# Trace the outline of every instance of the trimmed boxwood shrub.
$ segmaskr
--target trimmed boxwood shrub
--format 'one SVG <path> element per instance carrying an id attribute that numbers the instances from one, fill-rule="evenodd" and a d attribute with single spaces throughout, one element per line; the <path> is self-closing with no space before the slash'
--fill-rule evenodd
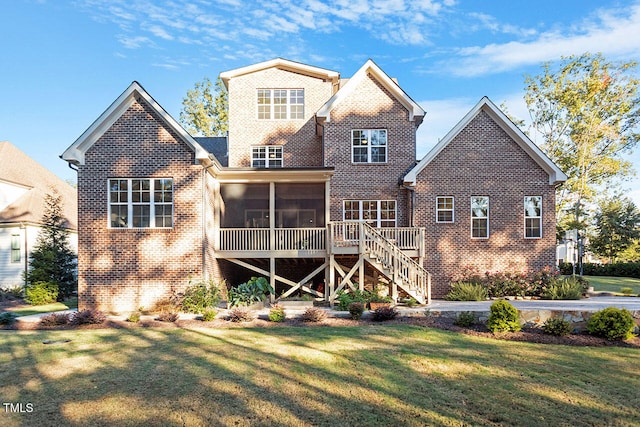
<path id="1" fill-rule="evenodd" d="M 623 340 L 631 338 L 634 326 L 634 320 L 631 314 L 628 310 L 614 307 L 608 307 L 593 314 L 589 319 L 587 323 L 587 329 L 590 334 L 603 337 L 609 340 Z"/>
<path id="2" fill-rule="evenodd" d="M 570 322 L 560 317 L 550 318 L 545 321 L 543 325 L 543 330 L 546 334 L 558 336 L 562 336 L 569 335 L 572 331 L 572 327 Z"/>
<path id="3" fill-rule="evenodd" d="M 284 322 L 284 321 L 286 317 L 285 312 L 283 307 L 278 305 L 274 305 L 270 310 L 268 316 L 269 320 L 273 322 Z"/>
<path id="4" fill-rule="evenodd" d="M 487 323 L 488 329 L 492 332 L 507 332 L 509 331 L 516 332 L 521 330 L 521 325 L 519 319 L 518 310 L 506 300 L 497 300 L 490 306 L 490 314 Z"/>

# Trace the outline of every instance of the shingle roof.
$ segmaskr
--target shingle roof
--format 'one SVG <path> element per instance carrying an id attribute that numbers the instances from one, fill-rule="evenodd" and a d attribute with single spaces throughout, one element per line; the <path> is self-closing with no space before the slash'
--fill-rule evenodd
<path id="1" fill-rule="evenodd" d="M 195 140 L 206 150 L 215 157 L 222 166 L 227 167 L 228 165 L 228 144 L 227 137 L 194 137 Z"/>
<path id="2" fill-rule="evenodd" d="M 77 229 L 77 196 L 76 189 L 61 179 L 13 145 L 6 141 L 0 143 L 0 181 L 21 186 L 27 188 L 27 192 L 0 211 L 0 223 L 10 223 L 21 222 L 40 223 L 45 210 L 44 206 L 45 196 L 51 191 L 51 187 L 55 188 L 62 197 L 63 214 L 66 219 L 66 226 L 71 229 Z"/>

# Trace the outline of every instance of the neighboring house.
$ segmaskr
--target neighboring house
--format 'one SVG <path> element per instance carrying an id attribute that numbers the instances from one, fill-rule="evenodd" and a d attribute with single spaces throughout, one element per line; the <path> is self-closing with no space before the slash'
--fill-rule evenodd
<path id="1" fill-rule="evenodd" d="M 341 79 L 337 72 L 281 59 L 220 73 L 229 95 L 229 138 L 193 138 L 135 81 L 61 156 L 78 168 L 79 240 L 79 290 L 81 307 L 94 307 L 110 311 L 131 311 L 185 288 L 190 278 L 225 279 L 234 286 L 256 275 L 268 277 L 279 298 L 303 292 L 331 302 L 340 290 L 386 284 L 392 297 L 411 296 L 424 303 L 447 292 L 450 277 L 469 264 L 480 270 L 503 268 L 526 270 L 555 265 L 554 188 L 567 177 L 485 97 L 424 159 L 416 164 L 416 131 L 426 112 L 372 61 L 368 61 L 349 79 Z"/>
<path id="2" fill-rule="evenodd" d="M 69 241 L 72 251 L 77 252 L 77 199 L 76 190 L 23 152 L 8 142 L 0 142 L 0 288 L 11 288 L 24 285 L 24 274 L 28 269 L 29 256 L 36 242 L 42 226 L 42 218 L 45 211 L 45 197 L 54 187 L 62 197 L 63 212 L 70 235 Z"/>

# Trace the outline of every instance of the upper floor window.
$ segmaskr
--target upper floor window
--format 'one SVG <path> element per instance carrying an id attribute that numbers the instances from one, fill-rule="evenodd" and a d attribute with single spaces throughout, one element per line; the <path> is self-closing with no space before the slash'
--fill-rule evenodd
<path id="1" fill-rule="evenodd" d="M 109 203 L 110 227 L 115 228 L 171 228 L 173 224 L 173 180 L 168 178 L 160 179 L 109 179 Z"/>
<path id="2" fill-rule="evenodd" d="M 363 220 L 375 227 L 396 227 L 396 200 L 373 200 L 369 201 L 361 200 L 345 200 L 343 215 L 345 220 Z"/>
<path id="3" fill-rule="evenodd" d="M 471 238 L 489 238 L 489 197 L 481 196 L 473 196 L 471 199 Z"/>
<path id="4" fill-rule="evenodd" d="M 352 130 L 352 163 L 383 163 L 387 162 L 387 130 L 383 129 L 363 129 L 359 130 Z"/>
<path id="5" fill-rule="evenodd" d="M 443 223 L 454 223 L 454 198 L 449 196 L 440 196 L 436 198 L 436 222 Z"/>
<path id="6" fill-rule="evenodd" d="M 258 119 L 304 119 L 304 89 L 258 89 L 257 93 Z"/>
<path id="7" fill-rule="evenodd" d="M 251 159 L 251 166 L 257 168 L 279 168 L 283 167 L 283 151 L 282 146 L 255 146 L 251 148 L 252 152 Z"/>
<path id="8" fill-rule="evenodd" d="M 20 234 L 12 234 L 11 237 L 11 262 L 13 263 L 17 263 L 21 262 L 21 243 Z"/>
<path id="9" fill-rule="evenodd" d="M 525 231 L 525 238 L 542 238 L 542 196 L 526 196 L 524 199 L 524 217 L 525 221 L 524 225 Z"/>

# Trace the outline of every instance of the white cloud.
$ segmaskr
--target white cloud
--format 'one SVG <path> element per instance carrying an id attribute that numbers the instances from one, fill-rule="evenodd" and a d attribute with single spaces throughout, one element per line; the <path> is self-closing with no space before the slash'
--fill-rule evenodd
<path id="1" fill-rule="evenodd" d="M 122 35 L 118 37 L 120 42 L 125 48 L 132 49 L 136 49 L 141 47 L 145 45 L 152 45 L 151 41 L 148 37 L 142 36 L 129 37 Z"/>

